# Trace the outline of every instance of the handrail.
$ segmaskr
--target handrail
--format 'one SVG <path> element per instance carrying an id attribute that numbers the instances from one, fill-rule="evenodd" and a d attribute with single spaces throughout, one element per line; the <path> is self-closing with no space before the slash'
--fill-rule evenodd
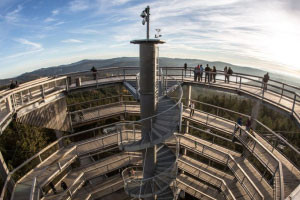
<path id="1" fill-rule="evenodd" d="M 224 159 L 226 156 L 226 161 L 222 161 L 220 162 L 226 163 L 227 167 L 229 165 L 228 162 L 230 158 L 240 170 L 247 179 L 251 185 L 256 191 L 256 193 L 261 197 L 259 198 L 264 199 L 264 197 L 261 193 L 260 191 L 249 177 L 232 156 L 231 154 L 224 152 L 220 151 L 216 149 L 201 143 L 195 140 L 193 140 L 193 143 L 202 145 L 203 147 L 202 155 L 203 153 L 204 155 L 204 147 L 213 151 L 216 151 L 224 155 Z M 255 194 L 251 194 L 251 193 L 247 187 L 242 183 L 244 183 L 244 179 L 242 180 L 239 179 L 236 174 L 235 174 L 233 169 L 231 169 L 236 177 L 240 182 L 242 186 L 248 194 L 252 200 Z M 181 145 L 181 138 L 183 138 L 187 140 L 192 140 L 192 139 L 184 135 L 180 134 L 176 134 L 180 139 L 179 141 Z M 182 143 L 183 146 L 187 146 L 186 144 Z M 198 150 L 197 149 L 193 149 L 193 150 L 198 152 Z"/>
<path id="2" fill-rule="evenodd" d="M 227 198 L 227 196 L 225 193 L 225 191 L 227 190 L 232 199 L 236 199 L 229 188 L 224 180 L 212 174 L 210 174 L 210 173 L 203 170 L 185 161 L 186 160 L 179 159 L 179 162 L 181 162 L 193 168 L 194 169 L 196 169 L 207 175 L 216 179 L 222 183 L 219 187 L 224 194 L 225 194 L 226 198 Z M 224 185 L 225 186 L 226 190 L 222 190 L 222 185 Z M 213 184 L 212 182 L 211 184 Z"/>
<path id="3" fill-rule="evenodd" d="M 287 145 L 292 149 L 299 155 L 300 153 L 300 151 L 294 147 L 294 146 L 289 143 L 288 142 L 286 139 L 279 135 L 271 129 L 265 125 L 261 122 L 256 119 L 252 119 L 254 120 L 269 131 L 272 135 L 276 136 L 276 137 Z M 217 109 L 224 110 L 224 111 L 239 115 L 248 118 L 252 116 L 245 114 L 228 109 L 217 106 L 210 104 L 195 100 L 190 100 L 193 102 L 194 102 L 208 106 L 213 107 Z M 201 111 L 199 112 L 204 112 L 204 111 L 196 109 L 195 110 Z M 216 116 L 220 117 L 217 115 L 216 115 Z"/>
<path id="4" fill-rule="evenodd" d="M 91 100 L 83 102 L 66 105 L 68 106 L 66 107 L 70 107 L 79 105 L 91 103 L 104 100 L 109 99 L 111 99 L 123 97 L 132 97 L 132 95 L 115 95 L 113 96 L 107 97 L 96 99 Z"/>
<path id="5" fill-rule="evenodd" d="M 291 144 L 284 138 L 276 133 L 268 127 L 256 119 L 252 119 L 254 120 L 260 125 L 264 128 L 266 129 L 273 135 L 285 144 L 290 148 L 299 156 L 300 156 L 300 153 L 298 149 Z M 194 102 L 215 108 L 221 110 L 231 113 L 240 115 L 241 116 L 249 118 L 250 116 L 245 114 L 234 111 L 224 108 L 206 103 L 195 100 L 191 100 Z M 234 124 L 235 122 L 225 118 L 221 117 L 220 116 L 205 112 L 201 110 L 195 109 L 196 110 L 202 113 L 204 113 L 208 115 L 222 119 L 224 119 L 229 122 Z M 276 147 L 274 145 L 276 144 L 271 144 L 263 135 L 258 132 L 254 132 L 260 135 L 265 141 L 273 147 L 271 151 L 272 153 Z M 277 150 L 277 151 L 291 162 L 295 166 L 298 168 L 300 167 L 296 165 L 296 164 L 287 157 L 284 153 L 279 150 Z"/>
<path id="6" fill-rule="evenodd" d="M 128 179 L 132 182 L 132 181 L 137 182 L 141 182 L 142 185 L 144 181 L 145 182 L 146 182 L 157 179 L 159 177 L 163 174 L 169 174 L 170 172 L 170 170 L 174 169 L 175 166 L 176 168 L 178 156 L 176 154 L 176 161 L 162 172 L 161 173 L 156 175 L 152 177 L 146 178 L 133 179 L 129 178 L 126 179 L 123 177 L 126 177 L 125 171 L 126 172 L 131 169 L 129 168 L 127 168 L 122 171 L 122 176 L 125 184 L 125 181 L 126 183 Z M 175 144 L 177 145 L 179 143 L 176 136 L 174 135 L 174 138 L 171 138 L 173 139 L 175 138 L 176 143 Z"/>
<path id="7" fill-rule="evenodd" d="M 190 188 L 195 191 L 209 198 L 209 199 L 216 200 L 216 199 L 205 193 L 201 191 L 190 185 L 186 183 L 181 180 L 180 181 L 177 177 L 176 180 L 176 182 L 179 182 L 189 188 Z"/>
<path id="8" fill-rule="evenodd" d="M 280 181 L 279 179 L 280 187 L 280 199 L 283 200 L 284 200 L 284 189 L 282 165 L 281 161 L 271 152 L 259 141 L 246 130 L 243 127 L 236 123 L 235 125 L 241 130 L 243 130 L 247 135 L 249 137 L 254 141 L 255 141 L 255 144 L 259 144 L 261 148 L 262 148 L 278 163 L 278 166 L 276 171 L 274 171 L 274 175 L 278 169 L 279 175 Z M 243 144 L 246 146 L 247 146 L 247 144 Z M 278 187 L 275 187 L 275 191 L 276 189 Z M 235 134 L 237 131 L 233 133 Z M 241 142 L 243 143 L 242 139 Z M 267 166 L 266 166 L 266 167 L 270 168 Z M 254 152 L 254 147 L 253 150 Z"/>
<path id="9" fill-rule="evenodd" d="M 115 123 L 109 124 L 94 128 L 76 133 L 69 135 L 64 136 L 55 141 L 47 146 L 37 153 L 28 159 L 20 165 L 11 171 L 9 172 L 4 184 L 1 194 L 0 199 L 3 199 L 7 191 L 7 188 L 9 183 L 11 179 L 13 174 L 20 169 L 33 160 L 37 158 L 41 159 L 40 160 L 40 162 L 42 162 L 48 158 L 56 153 L 57 153 L 57 151 L 53 152 L 53 153 L 43 160 L 41 160 L 43 159 L 39 156 L 51 148 L 68 138 L 69 138 L 89 132 L 112 126 L 120 123 L 121 122 L 117 122 Z M 110 137 L 110 135 L 106 135 L 102 138 Z M 115 134 L 117 134 L 116 132 Z"/>

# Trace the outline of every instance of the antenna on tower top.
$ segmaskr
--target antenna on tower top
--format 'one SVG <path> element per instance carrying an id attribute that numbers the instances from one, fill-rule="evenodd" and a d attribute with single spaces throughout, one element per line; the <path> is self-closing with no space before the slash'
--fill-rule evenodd
<path id="1" fill-rule="evenodd" d="M 145 25 L 146 22 L 147 24 L 147 33 L 146 37 L 147 35 L 147 40 L 149 40 L 149 34 L 150 18 L 150 8 L 148 5 L 142 12 L 140 16 L 143 18 L 142 24 Z"/>

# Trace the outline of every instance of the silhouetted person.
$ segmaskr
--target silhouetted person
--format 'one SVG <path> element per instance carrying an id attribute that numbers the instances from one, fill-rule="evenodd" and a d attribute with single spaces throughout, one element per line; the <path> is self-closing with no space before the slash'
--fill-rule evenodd
<path id="1" fill-rule="evenodd" d="M 197 81 L 198 71 L 198 67 L 197 65 L 194 69 L 194 81 Z"/>
<path id="2" fill-rule="evenodd" d="M 205 84 L 208 79 L 208 82 L 210 82 L 210 70 L 211 70 L 208 64 L 207 65 L 205 69 Z"/>
<path id="3" fill-rule="evenodd" d="M 190 107 L 190 116 L 191 118 L 194 114 L 194 112 L 195 106 L 193 102 L 191 102 Z"/>
<path id="4" fill-rule="evenodd" d="M 51 182 L 50 181 L 49 185 L 55 195 L 57 193 L 56 189 L 53 183 Z"/>
<path id="5" fill-rule="evenodd" d="M 16 88 L 16 84 L 12 81 L 11 80 L 10 87 L 8 88 L 12 89 Z"/>
<path id="6" fill-rule="evenodd" d="M 242 126 L 242 118 L 243 117 L 239 116 L 236 123 L 238 124 L 236 125 L 240 125 L 235 127 L 237 128 L 236 129 L 235 131 L 236 133 L 239 129 L 240 131 L 240 127 L 238 126 Z M 241 135 L 241 130 L 240 133 Z"/>
<path id="7" fill-rule="evenodd" d="M 224 69 L 225 82 L 225 84 L 228 77 L 227 76 L 228 70 L 226 65 Z M 229 80 L 228 79 L 228 81 L 229 81 Z"/>
<path id="8" fill-rule="evenodd" d="M 186 78 L 187 65 L 187 63 L 184 63 L 184 66 L 185 76 Z"/>
<path id="9" fill-rule="evenodd" d="M 201 75 L 200 69 L 200 65 L 198 65 L 197 68 L 197 80 L 199 83 L 200 79 L 200 73 Z"/>
<path id="10" fill-rule="evenodd" d="M 230 80 L 230 75 L 234 74 L 233 73 L 233 71 L 230 66 L 227 73 L 227 79 L 229 84 Z"/>
<path id="11" fill-rule="evenodd" d="M 202 82 L 202 78 L 204 69 L 203 68 L 201 63 L 200 68 L 200 73 L 198 78 L 199 79 L 197 80 Z"/>
<path id="12" fill-rule="evenodd" d="M 246 125 L 246 130 L 249 131 L 250 131 L 252 123 L 251 121 L 251 117 L 250 116 L 247 120 Z"/>
<path id="13" fill-rule="evenodd" d="M 97 70 L 94 66 L 91 68 L 91 72 L 93 73 L 93 77 L 95 81 L 97 78 Z"/>
<path id="14" fill-rule="evenodd" d="M 264 75 L 263 82 L 263 87 L 266 92 L 267 89 L 267 83 L 269 79 L 269 74 L 268 73 Z"/>
<path id="15" fill-rule="evenodd" d="M 67 184 L 63 181 L 61 181 L 61 187 L 65 192 L 68 188 Z"/>
<path id="16" fill-rule="evenodd" d="M 217 67 L 213 66 L 212 73 L 213 71 L 212 76 L 214 83 L 216 82 L 216 71 L 217 73 L 216 68 Z"/>
<path id="17" fill-rule="evenodd" d="M 19 84 L 17 80 L 15 83 L 15 86 L 16 88 L 19 87 Z"/>

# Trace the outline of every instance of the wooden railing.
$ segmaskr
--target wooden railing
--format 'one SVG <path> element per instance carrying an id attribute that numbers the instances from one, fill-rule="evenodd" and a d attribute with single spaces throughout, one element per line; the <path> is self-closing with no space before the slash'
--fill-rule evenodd
<path id="1" fill-rule="evenodd" d="M 229 167 L 243 188 L 250 198 L 251 199 L 264 199 L 264 197 L 256 186 L 244 171 L 241 167 L 231 155 L 201 143 L 186 136 L 184 135 L 178 134 L 176 135 L 179 139 L 180 145 L 186 148 L 191 151 L 198 153 L 218 162 L 222 163 Z M 191 147 L 184 142 L 185 139 L 189 144 L 194 144 L 194 147 Z"/>
<path id="2" fill-rule="evenodd" d="M 273 153 L 275 149 L 279 152 L 287 159 L 296 167 L 300 169 L 299 161 L 300 159 L 300 152 L 298 148 L 294 146 L 285 138 L 281 135 L 280 135 L 275 132 L 258 120 L 253 118 L 252 120 L 258 124 L 259 126 L 265 130 L 265 132 L 262 132 L 257 129 L 255 129 L 255 133 L 259 134 L 272 148 L 273 149 L 268 149 Z M 216 118 L 216 117 L 224 121 L 226 121 L 234 126 L 235 121 L 232 120 L 236 120 L 238 116 L 242 117 L 244 120 L 242 121 L 248 121 L 246 120 L 250 118 L 250 116 L 245 114 L 224 108 L 210 104 L 195 100 L 191 100 L 196 104 L 196 108 L 198 104 L 200 108 L 204 108 L 207 110 L 213 109 L 213 111 L 207 112 L 206 112 L 202 110 L 195 109 L 196 111 L 201 113 L 207 116 L 206 125 L 210 124 L 208 120 L 211 116 L 211 118 Z M 264 135 L 268 135 L 266 134 L 270 134 L 275 137 L 274 138 L 281 143 L 286 145 L 284 150 L 288 150 L 289 151 L 284 151 L 276 146 L 276 142 L 272 142 L 272 138 L 268 138 Z M 288 154 L 286 153 L 290 151 L 294 152 Z M 229 114 L 230 115 L 224 115 L 225 112 Z M 184 108 L 189 108 L 186 106 L 184 106 Z M 228 117 L 223 117 L 223 116 L 227 116 Z"/>

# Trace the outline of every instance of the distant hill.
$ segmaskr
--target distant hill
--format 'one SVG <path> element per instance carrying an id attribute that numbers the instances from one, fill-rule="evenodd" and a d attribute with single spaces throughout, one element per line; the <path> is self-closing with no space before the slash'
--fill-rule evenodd
<path id="1" fill-rule="evenodd" d="M 0 85 L 5 85 L 9 84 L 10 80 L 16 80 L 19 82 L 24 82 L 36 79 L 40 77 L 47 76 L 52 76 L 56 75 L 82 71 L 89 70 L 94 66 L 98 68 L 117 67 L 135 67 L 139 66 L 139 58 L 135 57 L 121 57 L 117 58 L 98 60 L 84 60 L 70 64 L 38 69 L 34 71 L 26 73 L 14 78 L 0 80 Z M 165 67 L 182 67 L 186 62 L 189 67 L 193 67 L 199 64 L 214 66 L 219 70 L 223 70 L 224 67 L 227 66 L 232 68 L 234 72 L 245 73 L 254 75 L 261 76 L 266 73 L 265 71 L 249 67 L 244 67 L 233 65 L 232 64 L 218 61 L 211 62 L 203 60 L 195 59 L 188 59 L 172 58 L 160 57 L 159 62 L 160 66 Z M 295 78 L 290 77 L 272 73 L 270 75 L 272 79 L 300 86 L 299 81 Z"/>

